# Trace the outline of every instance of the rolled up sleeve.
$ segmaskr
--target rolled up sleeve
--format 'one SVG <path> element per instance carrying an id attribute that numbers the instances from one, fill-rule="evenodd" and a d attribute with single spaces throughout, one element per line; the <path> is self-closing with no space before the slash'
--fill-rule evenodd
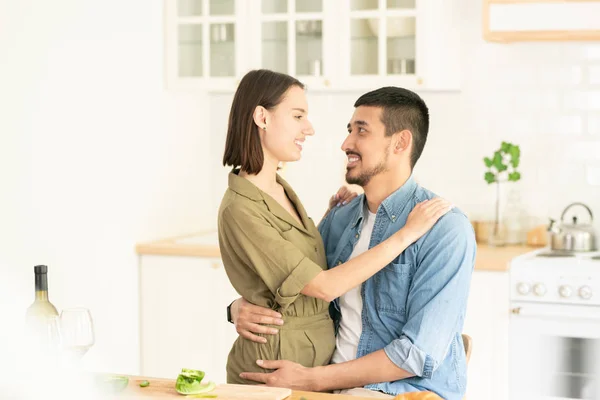
<path id="1" fill-rule="evenodd" d="M 300 293 L 303 289 L 311 280 L 315 278 L 318 273 L 323 271 L 320 266 L 319 266 L 309 259 L 305 257 L 291 272 L 288 276 L 282 283 L 279 289 L 280 293 L 285 296 L 294 295 Z"/>
<path id="2" fill-rule="evenodd" d="M 295 245 L 281 236 L 280 232 L 272 226 L 262 217 L 250 208 L 230 207 L 223 211 L 222 217 L 219 222 L 219 238 L 222 256 L 228 274 L 234 275 L 241 272 L 235 269 L 244 268 L 252 270 L 265 284 L 282 307 L 290 304 L 300 293 L 303 288 L 322 271 L 322 267 L 309 258 Z M 239 285 L 236 289 L 245 298 L 250 298 L 252 293 L 242 293 L 249 286 Z"/>
<path id="3" fill-rule="evenodd" d="M 467 218 L 458 212 L 451 212 L 438 221 L 420 245 L 417 252 L 417 265 L 407 300 L 406 321 L 401 336 L 383 349 L 391 361 L 399 367 L 419 377 L 429 378 L 447 356 L 450 347 L 463 324 L 476 251 L 476 245 L 472 227 Z"/>

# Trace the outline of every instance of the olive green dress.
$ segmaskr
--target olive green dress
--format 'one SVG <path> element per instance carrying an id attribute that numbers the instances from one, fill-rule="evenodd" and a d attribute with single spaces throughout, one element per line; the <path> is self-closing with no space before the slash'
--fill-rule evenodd
<path id="1" fill-rule="evenodd" d="M 227 383 L 249 384 L 256 383 L 239 378 L 240 372 L 268 372 L 255 364 L 258 359 L 274 360 L 283 359 L 293 361 L 308 367 L 327 365 L 335 349 L 335 338 L 333 324 L 328 311 L 328 302 L 300 294 L 300 290 L 320 272 L 326 269 L 326 259 L 323 242 L 313 221 L 307 215 L 297 196 L 288 184 L 278 175 L 277 180 L 284 188 L 286 193 L 302 220 L 302 225 L 275 200 L 246 179 L 238 176 L 235 171 L 229 174 L 229 186 L 224 196 L 219 210 L 218 225 L 220 251 L 227 275 L 233 286 L 239 294 L 251 303 L 278 311 L 283 315 L 284 325 L 280 327 L 278 335 L 260 335 L 267 338 L 267 344 L 259 344 L 240 337 L 234 342 L 227 361 Z"/>

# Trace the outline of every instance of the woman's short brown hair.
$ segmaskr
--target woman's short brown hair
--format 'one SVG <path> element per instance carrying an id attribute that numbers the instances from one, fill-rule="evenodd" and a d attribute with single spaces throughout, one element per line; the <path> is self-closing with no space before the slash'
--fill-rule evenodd
<path id="1" fill-rule="evenodd" d="M 235 93 L 230 112 L 223 162 L 223 166 L 241 167 L 241 169 L 249 174 L 258 174 L 262 169 L 264 158 L 258 128 L 253 119 L 254 112 L 257 106 L 261 106 L 269 110 L 277 106 L 283 99 L 284 94 L 294 85 L 304 89 L 304 85 L 296 79 L 288 75 L 264 69 L 249 71 L 241 81 Z"/>

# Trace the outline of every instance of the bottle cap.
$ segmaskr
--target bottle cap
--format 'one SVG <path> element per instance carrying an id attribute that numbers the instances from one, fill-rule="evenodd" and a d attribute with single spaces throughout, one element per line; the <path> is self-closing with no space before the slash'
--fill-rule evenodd
<path id="1" fill-rule="evenodd" d="M 38 265 L 34 267 L 34 270 L 35 274 L 47 274 L 47 266 L 45 265 Z"/>

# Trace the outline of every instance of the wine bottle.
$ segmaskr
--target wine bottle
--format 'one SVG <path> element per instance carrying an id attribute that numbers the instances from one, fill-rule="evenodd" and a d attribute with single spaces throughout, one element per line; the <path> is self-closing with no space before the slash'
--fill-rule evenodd
<path id="1" fill-rule="evenodd" d="M 29 320 L 33 318 L 48 317 L 50 318 L 58 316 L 58 312 L 54 305 L 50 301 L 48 296 L 47 265 L 38 265 L 34 267 L 35 279 L 35 300 L 27 310 L 26 317 Z"/>
<path id="2" fill-rule="evenodd" d="M 48 295 L 47 266 L 43 265 L 37 265 L 34 267 L 35 279 L 35 301 L 27 308 L 25 319 L 25 341 L 26 345 L 23 350 L 24 356 L 30 364 L 41 370 L 55 367 L 60 360 L 60 332 L 58 312 L 55 307 L 50 301 Z"/>
<path id="3" fill-rule="evenodd" d="M 29 307 L 26 312 L 25 324 L 26 332 L 26 341 L 28 344 L 28 349 L 34 359 L 40 362 L 46 362 L 55 363 L 57 359 L 60 342 L 60 335 L 58 313 L 55 307 L 50 301 L 48 295 L 47 266 L 43 265 L 38 265 L 34 267 L 35 279 L 35 300 Z"/>

